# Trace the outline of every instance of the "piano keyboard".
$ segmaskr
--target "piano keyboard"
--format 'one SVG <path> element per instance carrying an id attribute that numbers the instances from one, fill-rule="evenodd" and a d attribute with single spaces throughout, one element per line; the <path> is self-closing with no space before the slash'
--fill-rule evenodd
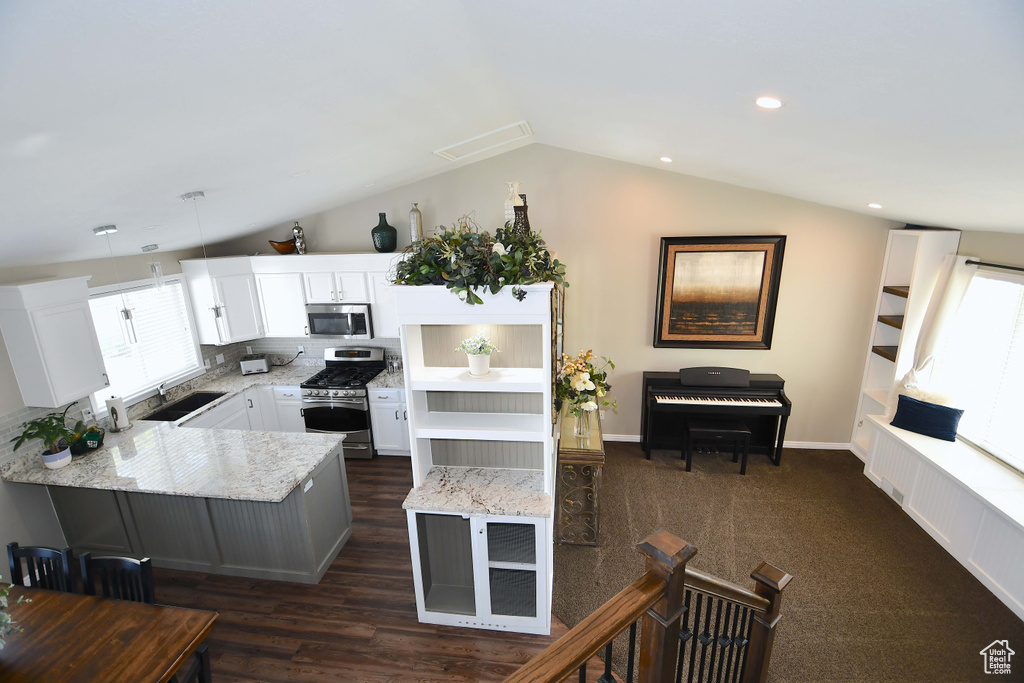
<path id="1" fill-rule="evenodd" d="M 655 394 L 656 403 L 669 404 L 724 406 L 737 406 L 741 407 L 760 406 L 772 406 L 781 407 L 782 403 L 777 399 L 761 398 L 719 397 L 672 395 L 661 395 Z"/>

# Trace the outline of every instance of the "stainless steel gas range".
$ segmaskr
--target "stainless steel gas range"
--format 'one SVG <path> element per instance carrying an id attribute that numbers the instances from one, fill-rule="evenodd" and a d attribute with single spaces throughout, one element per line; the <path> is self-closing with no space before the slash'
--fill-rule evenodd
<path id="1" fill-rule="evenodd" d="M 366 384 L 386 368 L 383 349 L 359 347 L 325 348 L 326 368 L 301 384 L 304 421 L 307 432 L 338 434 L 344 434 L 343 451 L 346 458 L 372 458 L 374 453 L 371 434 Z"/>

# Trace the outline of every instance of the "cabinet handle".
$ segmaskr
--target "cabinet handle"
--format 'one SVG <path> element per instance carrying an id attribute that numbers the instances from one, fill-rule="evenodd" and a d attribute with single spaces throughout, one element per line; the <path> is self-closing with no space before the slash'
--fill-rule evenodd
<path id="1" fill-rule="evenodd" d="M 285 397 L 294 397 L 294 394 L 290 393 L 283 393 L 282 396 Z"/>
<path id="2" fill-rule="evenodd" d="M 253 399 L 247 399 L 249 409 L 254 407 L 252 400 Z"/>
<path id="3" fill-rule="evenodd" d="M 397 409 L 395 412 L 395 417 L 396 421 L 399 420 L 399 412 Z"/>
<path id="4" fill-rule="evenodd" d="M 300 408 L 300 416 L 304 417 L 304 408 Z"/>
<path id="5" fill-rule="evenodd" d="M 105 382 L 105 386 L 110 386 L 108 375 L 105 371 L 103 374 L 102 372 Z"/>
<path id="6" fill-rule="evenodd" d="M 309 329 L 308 325 L 306 326 L 304 326 L 304 333 L 307 337 L 309 334 Z"/>
<path id="7" fill-rule="evenodd" d="M 406 420 L 407 420 L 407 411 L 403 411 L 403 419 Z"/>

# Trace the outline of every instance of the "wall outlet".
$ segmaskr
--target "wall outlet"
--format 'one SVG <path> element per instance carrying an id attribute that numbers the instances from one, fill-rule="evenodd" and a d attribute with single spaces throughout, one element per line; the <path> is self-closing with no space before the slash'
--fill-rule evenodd
<path id="1" fill-rule="evenodd" d="M 602 422 L 605 420 L 606 416 L 606 410 L 602 409 L 599 412 L 600 418 Z"/>
<path id="2" fill-rule="evenodd" d="M 215 359 L 217 364 L 223 364 L 225 361 L 224 355 L 222 354 L 216 354 Z"/>
<path id="3" fill-rule="evenodd" d="M 253 353 L 252 346 L 250 345 L 246 345 L 246 354 L 250 355 Z"/>
<path id="4" fill-rule="evenodd" d="M 298 345 L 298 354 L 304 354 L 304 346 L 302 345 Z"/>
<path id="5" fill-rule="evenodd" d="M 204 358 L 204 365 L 205 369 L 210 369 L 211 367 L 211 363 L 209 359 L 208 358 Z"/>
<path id="6" fill-rule="evenodd" d="M 82 412 L 82 418 L 84 422 L 88 422 L 94 420 L 94 411 L 90 408 L 84 408 Z"/>

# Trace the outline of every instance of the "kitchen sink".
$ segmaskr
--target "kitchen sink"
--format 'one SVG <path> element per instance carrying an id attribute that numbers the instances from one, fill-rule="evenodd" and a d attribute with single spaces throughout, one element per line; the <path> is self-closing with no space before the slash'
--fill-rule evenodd
<path id="1" fill-rule="evenodd" d="M 197 392 L 168 405 L 141 419 L 157 421 L 175 421 L 212 402 L 225 395 L 225 392 Z"/>

